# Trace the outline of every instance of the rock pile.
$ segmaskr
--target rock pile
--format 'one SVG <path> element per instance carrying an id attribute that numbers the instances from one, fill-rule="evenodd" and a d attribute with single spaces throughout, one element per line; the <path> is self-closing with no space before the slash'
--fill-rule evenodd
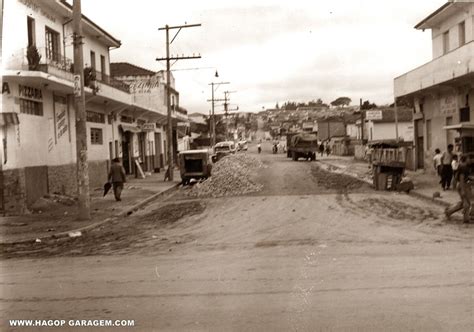
<path id="1" fill-rule="evenodd" d="M 262 161 L 246 154 L 236 154 L 224 157 L 220 161 L 213 165 L 212 174 L 210 178 L 200 183 L 195 184 L 191 190 L 187 191 L 187 195 L 195 197 L 216 197 L 241 195 L 262 190 L 263 186 L 252 180 L 252 172 L 259 168 L 263 167 Z"/>

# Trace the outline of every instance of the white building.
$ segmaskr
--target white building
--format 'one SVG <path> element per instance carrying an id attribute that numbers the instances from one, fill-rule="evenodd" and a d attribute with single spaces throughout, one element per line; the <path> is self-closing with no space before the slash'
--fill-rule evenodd
<path id="1" fill-rule="evenodd" d="M 403 142 L 413 142 L 413 133 L 412 110 L 407 108 L 398 108 L 397 112 L 398 120 L 398 124 L 395 120 L 395 111 L 392 107 L 386 109 L 378 109 L 364 112 L 380 112 L 380 117 L 376 118 L 377 119 L 366 120 L 365 132 L 369 142 L 376 141 L 396 140 L 398 131 L 398 139 Z M 369 118 L 366 114 L 365 119 Z"/>
<path id="2" fill-rule="evenodd" d="M 30 204 L 46 193 L 59 193 L 75 195 L 77 190 L 76 173 L 76 154 L 75 113 L 73 105 L 73 83 L 72 6 L 61 0 L 13 0 L 4 2 L 2 60 L 2 107 L 0 117 L 0 166 L 0 210 L 21 213 Z M 123 159 L 130 173 L 135 172 L 136 160 L 146 171 L 161 166 L 151 162 L 156 153 L 154 135 L 148 135 L 146 130 L 162 132 L 161 121 L 163 117 L 161 109 L 152 105 L 144 105 L 131 94 L 129 86 L 123 82 L 113 79 L 110 75 L 110 49 L 121 47 L 121 42 L 83 15 L 84 53 L 84 65 L 95 70 L 97 82 L 85 87 L 86 99 L 90 187 L 100 186 L 105 183 L 110 159 L 118 157 Z"/>
<path id="3" fill-rule="evenodd" d="M 405 101 L 414 105 L 414 122 L 415 162 L 417 168 L 425 168 L 430 171 L 435 148 L 445 150 L 448 144 L 455 144 L 457 150 L 467 153 L 474 153 L 474 2 L 466 2 L 452 1 L 445 4 L 417 24 L 414 28 L 422 30 L 431 29 L 433 60 L 394 79 L 394 94 L 398 102 Z"/>

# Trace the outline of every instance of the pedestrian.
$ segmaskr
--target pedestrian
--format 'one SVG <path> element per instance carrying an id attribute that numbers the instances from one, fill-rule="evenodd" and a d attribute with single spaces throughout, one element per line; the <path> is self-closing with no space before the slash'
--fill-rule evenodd
<path id="1" fill-rule="evenodd" d="M 450 188 L 452 178 L 453 174 L 452 164 L 453 156 L 453 145 L 449 144 L 447 148 L 447 151 L 442 154 L 441 162 L 442 164 L 441 177 L 443 190 L 449 190 Z"/>
<path id="2" fill-rule="evenodd" d="M 126 181 L 125 169 L 124 168 L 121 164 L 119 158 L 116 158 L 111 161 L 113 162 L 110 168 L 110 170 L 108 176 L 108 181 L 112 183 L 114 194 L 116 201 L 121 201 L 121 193 L 123 189 L 123 185 Z"/>
<path id="3" fill-rule="evenodd" d="M 433 162 L 434 168 L 436 172 L 440 178 L 440 184 L 442 183 L 441 178 L 442 162 L 441 160 L 443 155 L 442 155 L 440 150 L 437 147 L 435 150 L 435 155 L 433 159 Z"/>
<path id="4" fill-rule="evenodd" d="M 331 152 L 331 149 L 329 143 L 330 142 L 327 142 L 325 147 L 325 151 L 327 155 L 328 157 Z"/>
<path id="5" fill-rule="evenodd" d="M 458 191 L 461 201 L 451 207 L 445 209 L 445 214 L 448 219 L 453 214 L 458 211 L 463 210 L 463 223 L 470 223 L 471 201 L 471 186 L 469 178 L 470 170 L 467 160 L 466 156 L 462 155 L 460 159 L 459 166 L 457 172 Z"/>
<path id="6" fill-rule="evenodd" d="M 457 171 L 459 166 L 458 157 L 455 153 L 453 156 L 453 159 L 451 164 L 453 171 L 452 189 L 455 190 L 456 190 L 457 184 Z"/>
<path id="7" fill-rule="evenodd" d="M 319 151 L 321 156 L 323 156 L 325 148 L 324 149 L 324 144 L 322 141 L 321 144 L 319 146 Z"/>

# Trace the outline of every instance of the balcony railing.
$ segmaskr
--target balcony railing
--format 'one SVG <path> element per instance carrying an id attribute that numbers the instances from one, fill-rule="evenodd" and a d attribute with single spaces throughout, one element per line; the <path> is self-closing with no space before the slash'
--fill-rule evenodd
<path id="1" fill-rule="evenodd" d="M 444 83 L 474 73 L 474 40 L 448 53 L 406 73 L 394 79 L 394 88 L 395 96 L 398 97 L 406 95 Z"/>
<path id="2" fill-rule="evenodd" d="M 115 79 L 106 74 L 99 71 L 95 71 L 97 81 L 101 82 L 115 88 L 125 92 L 130 93 L 130 86 L 127 84 L 121 81 Z"/>

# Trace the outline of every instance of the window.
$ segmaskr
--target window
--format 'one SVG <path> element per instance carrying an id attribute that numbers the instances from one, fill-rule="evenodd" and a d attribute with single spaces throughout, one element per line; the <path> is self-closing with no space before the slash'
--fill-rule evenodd
<path id="1" fill-rule="evenodd" d="M 426 120 L 426 133 L 427 141 L 426 140 L 427 147 L 428 152 L 431 148 L 432 142 L 432 135 L 431 120 Z"/>
<path id="2" fill-rule="evenodd" d="M 43 107 L 42 102 L 41 102 L 25 99 L 20 98 L 20 112 L 26 114 L 41 116 L 43 115 Z"/>
<path id="3" fill-rule="evenodd" d="M 96 58 L 95 53 L 94 51 L 90 51 L 91 65 L 91 69 L 92 67 L 95 71 L 96 67 Z"/>
<path id="4" fill-rule="evenodd" d="M 104 74 L 106 74 L 106 63 L 105 58 L 102 54 L 100 57 L 100 62 L 101 66 L 100 71 Z"/>
<path id="5" fill-rule="evenodd" d="M 465 34 L 466 30 L 465 23 L 464 21 L 458 25 L 459 29 L 459 46 L 463 46 L 466 42 L 466 38 Z"/>
<path id="6" fill-rule="evenodd" d="M 59 37 L 60 37 L 59 33 L 47 27 L 46 28 L 45 34 L 46 38 L 46 58 L 55 61 L 59 61 L 61 57 Z"/>
<path id="7" fill-rule="evenodd" d="M 443 54 L 444 54 L 448 53 L 450 49 L 449 36 L 449 30 L 444 33 L 443 34 Z"/>
<path id="8" fill-rule="evenodd" d="M 27 23 L 28 41 L 28 47 L 32 46 L 36 44 L 35 35 L 35 21 L 33 18 L 29 17 L 27 17 Z"/>
<path id="9" fill-rule="evenodd" d="M 90 131 L 91 140 L 91 144 L 97 145 L 101 145 L 103 144 L 103 140 L 102 129 L 98 128 L 91 128 Z"/>
<path id="10" fill-rule="evenodd" d="M 90 111 L 86 111 L 86 120 L 87 122 L 100 123 L 105 123 L 105 115 L 101 113 Z"/>
<path id="11" fill-rule="evenodd" d="M 120 119 L 121 122 L 126 123 L 133 123 L 133 118 L 128 116 L 121 116 Z"/>

